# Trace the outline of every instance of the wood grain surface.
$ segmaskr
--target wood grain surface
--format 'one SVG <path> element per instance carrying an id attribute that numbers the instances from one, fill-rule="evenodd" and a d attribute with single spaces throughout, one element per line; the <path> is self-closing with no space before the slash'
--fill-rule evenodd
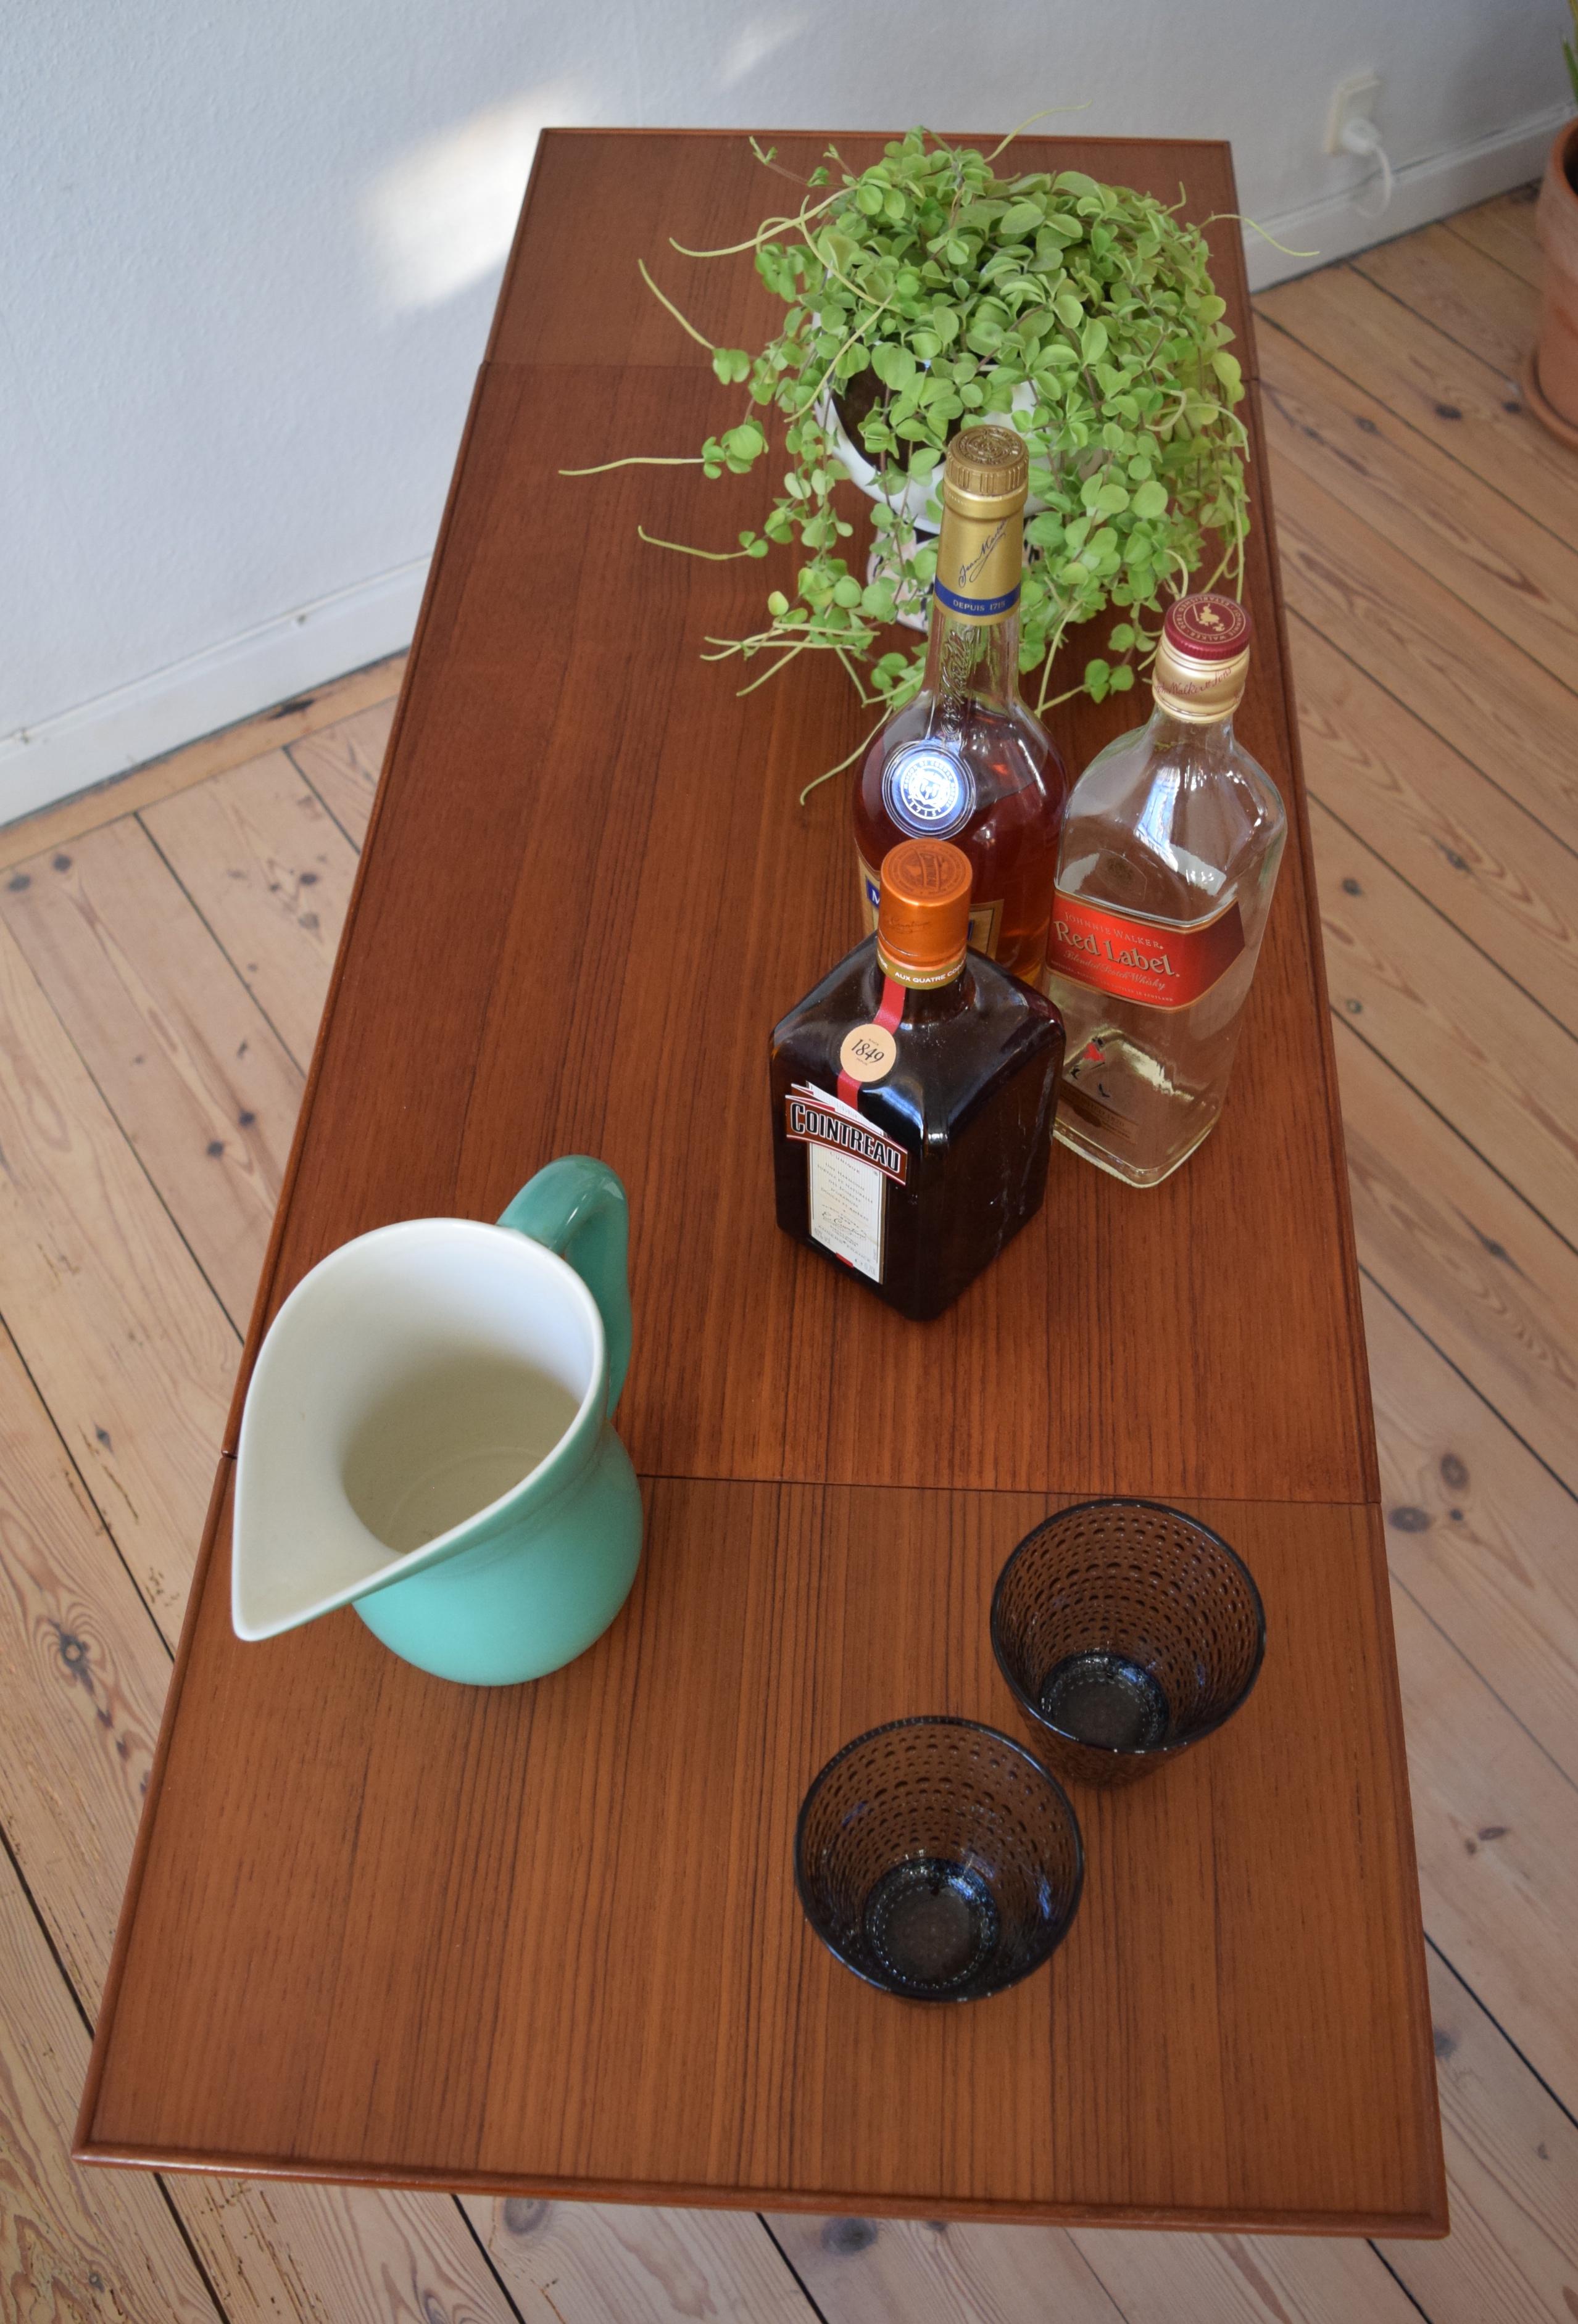
<path id="1" fill-rule="evenodd" d="M 1569 855 L 1525 807 L 1510 799 L 1458 752 L 1422 728 L 1394 697 L 1301 620 L 1295 622 L 1294 655 L 1304 755 L 1313 795 L 1435 908 L 1444 938 L 1462 931 L 1488 960 L 1506 969 L 1530 999 L 1578 1035 L 1578 892 Z"/>
<path id="2" fill-rule="evenodd" d="M 790 1845 L 800 1796 L 817 1768 L 849 1735 L 924 1705 L 1013 1726 L 986 1636 L 992 1580 L 1043 1497 L 668 1480 L 647 1487 L 647 1552 L 630 1609 L 595 1648 L 531 1690 L 454 1688 L 396 1663 L 348 1613 L 260 1649 L 230 1632 L 225 1519 L 201 1598 L 90 2132 L 96 2153 L 337 2177 L 347 2154 L 385 2181 L 629 2194 L 900 2212 L 1419 2230 L 1437 2213 L 1439 2163 L 1378 1513 L 1316 1505 L 1191 1503 L 1239 1545 L 1262 1585 L 1270 1645 L 1257 1692 L 1224 1734 L 1132 1792 L 1077 1796 L 1090 1862 L 1080 1916 L 1048 1974 L 970 2010 L 894 2007 L 825 1953 L 794 1904 Z"/>
<path id="3" fill-rule="evenodd" d="M 1003 2217 L 1439 2234 L 1445 2205 L 1367 1381 L 1306 814 L 1295 751 L 1258 410 L 1250 401 L 1256 515 L 1247 588 L 1260 641 L 1241 731 L 1288 796 L 1294 828 L 1226 1118 L 1188 1171 L 1140 1200 L 1058 1152 L 1043 1217 L 939 1324 L 917 1331 L 773 1230 L 762 1058 L 770 1024 L 859 933 L 843 788 L 799 789 L 860 738 L 862 713 L 835 672 L 740 698 L 697 650 L 751 621 L 761 573 L 644 549 L 635 529 L 713 544 L 762 516 L 766 483 L 666 467 L 568 479 L 558 469 L 629 452 L 685 453 L 729 412 L 704 357 L 641 292 L 632 258 L 659 219 L 701 243 L 736 238 L 761 200 L 742 143 L 660 134 L 606 141 L 547 136 L 470 419 L 356 881 L 242 1374 L 278 1302 L 328 1249 L 389 1218 L 494 1213 L 555 1152 L 600 1152 L 630 1186 L 638 1354 L 620 1421 L 648 1492 L 648 1548 L 632 1607 L 594 1652 L 537 1688 L 480 1694 L 429 1681 L 383 1654 L 349 1613 L 263 1648 L 238 1646 L 228 1625 L 227 1458 L 170 1702 L 78 2131 L 84 2157 L 529 2193 Z M 1081 1800 L 1093 1870 L 1079 1924 L 1050 1975 L 968 2013 L 895 2009 L 821 1953 L 793 1904 L 789 1849 L 798 1800 L 822 1757 L 877 1718 L 950 1706 L 1009 1723 L 985 1643 L 991 1575 L 1050 1499 L 1141 1490 L 1203 1508 L 1245 1551 L 1268 1596 L 1274 1646 L 1254 1702 L 1213 1745 L 1120 1800 Z M 298 1059 L 304 1003 L 270 963 L 271 931 L 300 945 L 304 865 L 337 900 L 347 878 L 344 769 L 322 777 L 343 831 L 281 760 L 163 803 L 144 821 L 183 882 L 225 872 L 215 931 Z M 1148 169 L 1200 215 L 1235 208 L 1224 148 L 1149 148 Z M 749 268 L 682 275 L 663 280 L 720 339 L 759 327 Z M 1025 167 L 1074 162 L 1142 183 L 1141 149 L 1025 140 Z M 1121 701 L 1057 714 L 1072 765 L 1133 718 Z M 1252 381 L 1249 317 L 1231 232 L 1219 276 Z"/>
<path id="4" fill-rule="evenodd" d="M 193 1571 L 193 1546 L 211 1486 L 214 1431 L 221 1425 L 239 1351 L 236 1338 L 158 1195 L 109 1117 L 91 1078 L 8 929 L 0 928 L 0 1219 L 5 1247 L 5 1323 L 31 1347 L 32 1376 L 100 1511 L 113 1511 L 121 1552 L 151 1607 L 180 1611 Z M 148 1316 L 161 1317 L 161 1362 L 156 1372 L 145 1361 Z M 108 1244 L 121 1254 L 116 1270 L 105 1269 L 96 1255 Z"/>
<path id="5" fill-rule="evenodd" d="M 1330 365 L 1280 333 L 1269 333 L 1262 399 L 1278 450 L 1365 522 L 1428 570 L 1470 608 L 1571 688 L 1578 680 L 1578 558 L 1571 541 L 1531 525 L 1500 493 L 1481 484 Z"/>
<path id="6" fill-rule="evenodd" d="M 1352 382 L 1552 532 L 1570 541 L 1578 525 L 1578 463 L 1549 461 L 1537 429 L 1528 427 L 1516 381 L 1352 268 L 1343 266 L 1278 287 L 1257 300 L 1257 314 L 1335 361 Z"/>
<path id="7" fill-rule="evenodd" d="M 1538 301 L 1535 288 L 1488 254 L 1479 252 L 1449 225 L 1440 224 L 1361 254 L 1354 262 L 1356 270 L 1405 305 L 1428 316 L 1435 326 L 1509 378 L 1516 378 L 1537 328 Z"/>
<path id="8" fill-rule="evenodd" d="M 355 869 L 355 850 L 282 750 L 226 772 L 210 783 L 172 796 L 144 811 L 142 820 L 161 853 L 188 891 L 201 897 L 204 918 L 241 969 L 248 989 L 291 1056 L 304 1067 L 311 1056 L 318 1025 L 322 976 L 338 942 Z M 294 939 L 301 934 L 314 940 L 305 947 Z"/>
<path id="9" fill-rule="evenodd" d="M 860 934 L 845 796 L 831 784 L 798 806 L 802 783 L 859 740 L 861 712 L 835 669 L 743 701 L 693 650 L 749 622 L 754 567 L 715 567 L 641 548 L 636 522 L 683 538 L 701 487 L 679 471 L 564 480 L 551 467 L 564 396 L 601 443 L 673 441 L 705 431 L 716 382 L 691 369 L 616 373 L 512 365 L 484 377 L 452 525 L 396 734 L 267 1296 L 271 1311 L 310 1265 L 355 1231 L 400 1215 L 496 1215 L 535 1167 L 567 1149 L 602 1154 L 630 1188 L 634 1297 L 643 1342 L 621 1422 L 639 1470 L 659 1474 L 1361 1500 L 1373 1491 L 1361 1353 L 1303 845 L 1291 846 L 1254 990 L 1227 1116 L 1195 1163 L 1142 1201 L 1058 1148 L 1042 1216 L 942 1320 L 920 1332 L 780 1235 L 771 1213 L 764 1055 L 770 1026 Z M 1243 731 L 1286 791 L 1296 787 L 1264 531 L 1257 533 L 1250 592 L 1264 648 Z M 1133 715 L 1121 703 L 1062 713 L 1066 752 L 1078 764 Z M 524 614 L 521 574 L 534 565 L 558 576 L 560 612 Z M 762 487 L 741 478 L 727 523 L 761 517 Z M 946 1427 L 936 1425 L 937 1381 L 955 1383 Z M 522 620 L 536 639 L 530 682 L 522 677 Z M 414 1110 L 420 1138 L 389 1134 Z M 1181 1333 L 1190 1362 L 1166 1360 Z"/>
<path id="10" fill-rule="evenodd" d="M 1544 268 L 1533 223 L 1539 186 L 1536 180 L 1457 214 L 1448 223 L 1455 235 L 1473 248 L 1491 257 L 1538 290 Z"/>
<path id="11" fill-rule="evenodd" d="M 275 1209 L 303 1078 L 134 815 L 21 863 L 0 889 L 0 910 L 127 1139 L 142 1158 L 175 1152 L 180 1167 L 162 1191 L 202 1271 L 238 1330 L 245 1327 L 255 1284 L 257 1235 Z"/>

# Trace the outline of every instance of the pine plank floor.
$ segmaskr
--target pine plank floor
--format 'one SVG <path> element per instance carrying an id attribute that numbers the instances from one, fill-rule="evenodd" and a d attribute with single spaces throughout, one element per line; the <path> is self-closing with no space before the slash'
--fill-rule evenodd
<path id="1" fill-rule="evenodd" d="M 392 715 L 400 665 L 383 664 L 0 834 L 0 2316 L 391 2324 L 1521 2324 L 1578 2319 L 1578 464 L 1523 412 L 1515 373 L 1534 325 L 1538 274 L 1528 189 L 1271 291 L 1259 302 L 1269 444 L 1309 783 L 1387 1510 L 1454 2226 L 1444 2245 L 1079 2233 L 466 2200 L 76 2172 L 65 2153 L 222 1418 Z"/>

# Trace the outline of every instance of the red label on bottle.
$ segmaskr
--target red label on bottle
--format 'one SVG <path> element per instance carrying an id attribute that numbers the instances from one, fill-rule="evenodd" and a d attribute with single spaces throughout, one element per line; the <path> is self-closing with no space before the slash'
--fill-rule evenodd
<path id="1" fill-rule="evenodd" d="M 1055 890 L 1047 956 L 1048 971 L 1121 999 L 1167 1010 L 1187 1006 L 1207 991 L 1245 948 L 1241 919 L 1236 899 L 1210 920 L 1184 926 L 1130 917 L 1071 896 L 1059 889 Z"/>

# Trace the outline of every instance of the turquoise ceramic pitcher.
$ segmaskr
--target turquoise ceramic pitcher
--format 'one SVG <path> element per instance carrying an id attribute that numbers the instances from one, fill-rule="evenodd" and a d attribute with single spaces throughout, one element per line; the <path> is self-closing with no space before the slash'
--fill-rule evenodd
<path id="1" fill-rule="evenodd" d="M 461 1219 L 411 1220 L 376 1230 L 331 1252 L 288 1296 L 260 1350 L 244 1412 L 237 1461 L 232 1579 L 233 1627 L 243 1639 L 266 1639 L 348 1603 L 394 1654 L 438 1677 L 493 1685 L 542 1676 L 584 1651 L 615 1618 L 633 1582 L 642 1535 L 640 1493 L 629 1457 L 611 1425 L 631 1351 L 626 1196 L 616 1175 L 591 1157 L 566 1156 L 538 1172 L 494 1225 Z"/>

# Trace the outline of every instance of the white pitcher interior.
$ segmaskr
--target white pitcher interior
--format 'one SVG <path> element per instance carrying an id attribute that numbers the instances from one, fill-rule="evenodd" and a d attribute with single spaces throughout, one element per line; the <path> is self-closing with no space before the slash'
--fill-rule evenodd
<path id="1" fill-rule="evenodd" d="M 233 1572 L 233 1626 L 244 1639 L 266 1639 L 440 1560 L 463 1527 L 544 1470 L 605 1383 L 604 1328 L 595 1299 L 567 1260 L 521 1233 L 474 1221 L 438 1218 L 383 1227 L 337 1250 L 298 1285 L 280 1311 L 259 1353 L 240 1433 Z"/>

